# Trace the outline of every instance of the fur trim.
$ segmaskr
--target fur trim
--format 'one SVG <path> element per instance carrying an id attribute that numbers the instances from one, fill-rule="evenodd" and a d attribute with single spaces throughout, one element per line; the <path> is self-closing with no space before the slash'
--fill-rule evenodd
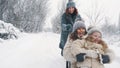
<path id="1" fill-rule="evenodd" d="M 104 52 L 108 47 L 106 43 L 102 40 L 99 40 L 101 41 L 97 44 L 101 44 L 103 47 Z"/>

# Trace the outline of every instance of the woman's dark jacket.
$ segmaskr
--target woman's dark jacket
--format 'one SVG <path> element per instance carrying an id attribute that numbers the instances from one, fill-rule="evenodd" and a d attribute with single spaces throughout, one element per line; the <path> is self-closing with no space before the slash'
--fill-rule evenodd
<path id="1" fill-rule="evenodd" d="M 72 14 L 68 14 L 64 13 L 62 16 L 61 23 L 61 37 L 59 47 L 63 50 L 65 44 L 67 40 L 68 34 L 70 34 L 72 31 L 73 25 L 75 21 L 75 19 L 79 18 L 80 20 L 81 18 L 79 14 L 78 15 Z"/>

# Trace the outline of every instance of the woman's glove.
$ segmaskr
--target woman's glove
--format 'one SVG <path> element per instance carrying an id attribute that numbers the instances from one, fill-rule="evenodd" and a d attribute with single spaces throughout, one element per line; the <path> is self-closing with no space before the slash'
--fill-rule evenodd
<path id="1" fill-rule="evenodd" d="M 66 27 L 67 30 L 70 31 L 72 30 L 72 25 L 71 24 L 67 24 Z"/>
<path id="2" fill-rule="evenodd" d="M 101 55 L 100 62 L 103 64 L 111 62 L 110 61 L 110 59 L 108 55 Z"/>
<path id="3" fill-rule="evenodd" d="M 81 53 L 77 55 L 76 56 L 78 62 L 83 62 L 85 58 L 86 53 L 85 55 L 85 53 Z"/>
<path id="4" fill-rule="evenodd" d="M 92 50 L 87 50 L 86 52 L 86 56 L 89 57 L 94 58 L 98 58 L 98 55 L 96 51 Z"/>

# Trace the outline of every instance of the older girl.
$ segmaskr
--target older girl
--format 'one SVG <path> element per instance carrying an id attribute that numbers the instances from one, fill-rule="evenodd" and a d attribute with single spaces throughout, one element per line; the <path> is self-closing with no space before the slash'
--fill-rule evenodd
<path id="1" fill-rule="evenodd" d="M 73 31 L 72 32 L 68 37 L 68 39 L 63 50 L 63 56 L 66 60 L 67 61 L 70 63 L 71 63 L 70 68 L 77 68 L 75 67 L 76 65 L 76 61 L 74 60 L 76 60 L 72 54 L 71 52 L 72 50 L 71 51 L 71 46 L 72 42 L 78 39 L 80 40 L 84 39 L 85 36 L 87 32 L 86 31 L 86 27 L 84 22 L 79 20 L 79 19 L 74 23 L 73 27 Z"/>

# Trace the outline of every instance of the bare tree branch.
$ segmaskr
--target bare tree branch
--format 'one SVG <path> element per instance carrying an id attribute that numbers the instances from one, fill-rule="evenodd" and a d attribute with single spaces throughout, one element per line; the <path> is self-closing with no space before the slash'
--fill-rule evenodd
<path id="1" fill-rule="evenodd" d="M 85 13 L 84 13 L 87 17 L 89 19 L 90 25 L 96 26 L 97 25 L 101 23 L 102 20 L 103 22 L 104 16 L 102 10 L 104 8 L 99 7 L 99 5 L 96 1 L 96 3 L 92 4 L 92 9 L 89 8 L 89 11 Z M 93 11 L 90 11 L 91 10 Z"/>

